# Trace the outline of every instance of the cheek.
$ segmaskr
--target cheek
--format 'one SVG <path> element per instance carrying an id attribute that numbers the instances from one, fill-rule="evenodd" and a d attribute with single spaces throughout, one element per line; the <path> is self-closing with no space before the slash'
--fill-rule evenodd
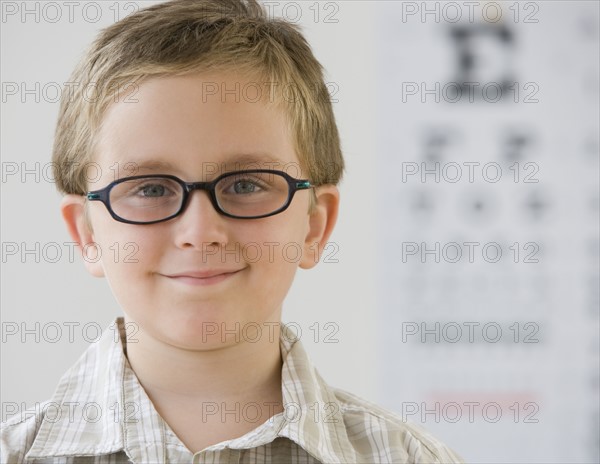
<path id="1" fill-rule="evenodd" d="M 156 296 L 153 283 L 152 274 L 158 267 L 166 243 L 162 234 L 158 233 L 142 233 L 136 226 L 117 223 L 117 225 L 99 232 L 98 240 L 103 251 L 102 262 L 105 277 L 114 297 L 124 312 L 135 320 L 140 319 L 140 309 L 149 308 Z"/>
<path id="2" fill-rule="evenodd" d="M 108 279 L 112 286 L 113 282 L 125 276 L 133 276 L 141 273 L 156 261 L 158 254 L 161 250 L 161 243 L 164 248 L 164 239 L 160 233 L 144 233 L 140 226 L 130 225 L 112 221 L 112 223 L 103 223 L 98 227 L 94 237 L 102 252 L 102 264 Z"/>
<path id="3" fill-rule="evenodd" d="M 281 294 L 282 288 L 286 292 L 293 278 L 297 268 L 302 258 L 305 233 L 305 222 L 301 216 L 284 214 L 265 219 L 264 223 L 253 224 L 252 229 L 247 230 L 248 234 L 243 247 L 243 257 L 245 261 L 259 271 L 256 275 L 256 284 L 266 292 Z"/>
<path id="4" fill-rule="evenodd" d="M 254 221 L 245 228 L 244 234 L 239 236 L 244 238 L 245 256 L 253 257 L 259 254 L 256 250 L 260 246 L 261 261 L 278 266 L 297 265 L 301 258 L 308 221 L 307 216 L 302 215 L 290 208 L 282 214 Z"/>

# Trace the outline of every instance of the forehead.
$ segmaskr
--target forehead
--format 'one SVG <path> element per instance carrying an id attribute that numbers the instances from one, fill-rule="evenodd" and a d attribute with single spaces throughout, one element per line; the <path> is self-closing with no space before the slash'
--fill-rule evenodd
<path id="1" fill-rule="evenodd" d="M 273 102 L 265 90 L 256 90 L 259 82 L 243 78 L 231 73 L 155 77 L 135 86 L 130 86 L 130 93 L 108 107 L 103 119 L 94 152 L 94 159 L 102 168 L 134 171 L 140 174 L 147 172 L 160 172 L 184 175 L 195 179 L 216 167 L 228 169 L 255 167 L 277 169 L 285 165 L 299 164 L 287 118 L 282 108 Z"/>

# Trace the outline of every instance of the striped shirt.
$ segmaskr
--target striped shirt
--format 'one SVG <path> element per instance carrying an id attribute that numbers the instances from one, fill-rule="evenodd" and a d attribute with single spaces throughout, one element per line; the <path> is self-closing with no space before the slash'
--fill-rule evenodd
<path id="1" fill-rule="evenodd" d="M 131 368 L 125 355 L 126 342 L 123 319 L 119 317 L 111 327 L 119 330 L 107 330 L 62 377 L 52 398 L 33 410 L 16 415 L 1 425 L 1 463 L 88 463 L 103 464 L 140 463 L 219 463 L 236 464 L 259 463 L 267 464 L 368 463 L 454 463 L 463 462 L 456 454 L 421 429 L 404 421 L 398 416 L 347 392 L 327 386 L 311 363 L 300 342 L 290 329 L 282 324 L 280 342 L 283 361 L 282 374 L 282 392 L 284 411 L 275 415 L 243 436 L 210 446 L 194 454 L 189 451 L 158 413 Z"/>

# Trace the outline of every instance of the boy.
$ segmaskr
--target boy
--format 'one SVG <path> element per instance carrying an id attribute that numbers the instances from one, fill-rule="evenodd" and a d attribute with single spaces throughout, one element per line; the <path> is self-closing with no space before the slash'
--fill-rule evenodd
<path id="1" fill-rule="evenodd" d="M 257 2 L 232 0 L 176 0 L 143 9 L 102 32 L 70 80 L 80 83 L 76 94 L 62 100 L 54 146 L 55 178 L 64 198 L 60 207 L 70 235 L 84 253 L 102 257 L 84 260 L 90 274 L 106 278 L 125 315 L 64 375 L 50 403 L 62 412 L 51 416 L 48 409 L 8 421 L 2 428 L 2 462 L 41 462 L 148 463 L 173 462 L 250 463 L 337 463 L 460 462 L 454 453 L 422 431 L 374 405 L 324 384 L 290 329 L 280 324 L 282 304 L 298 266 L 307 269 L 316 265 L 335 224 L 339 205 L 338 183 L 344 170 L 339 139 L 321 68 L 301 34 L 290 24 L 268 18 Z M 118 259 L 101 252 L 115 245 L 133 247 L 134 254 Z M 92 83 L 95 93 L 91 99 L 88 92 Z M 93 167 L 100 176 L 88 176 Z"/>

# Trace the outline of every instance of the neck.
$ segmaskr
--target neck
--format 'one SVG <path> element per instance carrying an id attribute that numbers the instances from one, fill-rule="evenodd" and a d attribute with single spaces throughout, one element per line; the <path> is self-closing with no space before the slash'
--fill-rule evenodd
<path id="1" fill-rule="evenodd" d="M 136 334 L 137 343 L 127 344 L 127 356 L 133 371 L 153 402 L 161 403 L 170 399 L 197 403 L 206 401 L 231 403 L 252 401 L 261 402 L 281 402 L 281 372 L 282 362 L 279 344 L 280 328 L 276 326 L 275 337 L 262 337 L 256 344 L 246 341 L 225 345 L 216 349 L 200 351 L 188 350 L 170 345 L 154 338 L 140 329 Z"/>

